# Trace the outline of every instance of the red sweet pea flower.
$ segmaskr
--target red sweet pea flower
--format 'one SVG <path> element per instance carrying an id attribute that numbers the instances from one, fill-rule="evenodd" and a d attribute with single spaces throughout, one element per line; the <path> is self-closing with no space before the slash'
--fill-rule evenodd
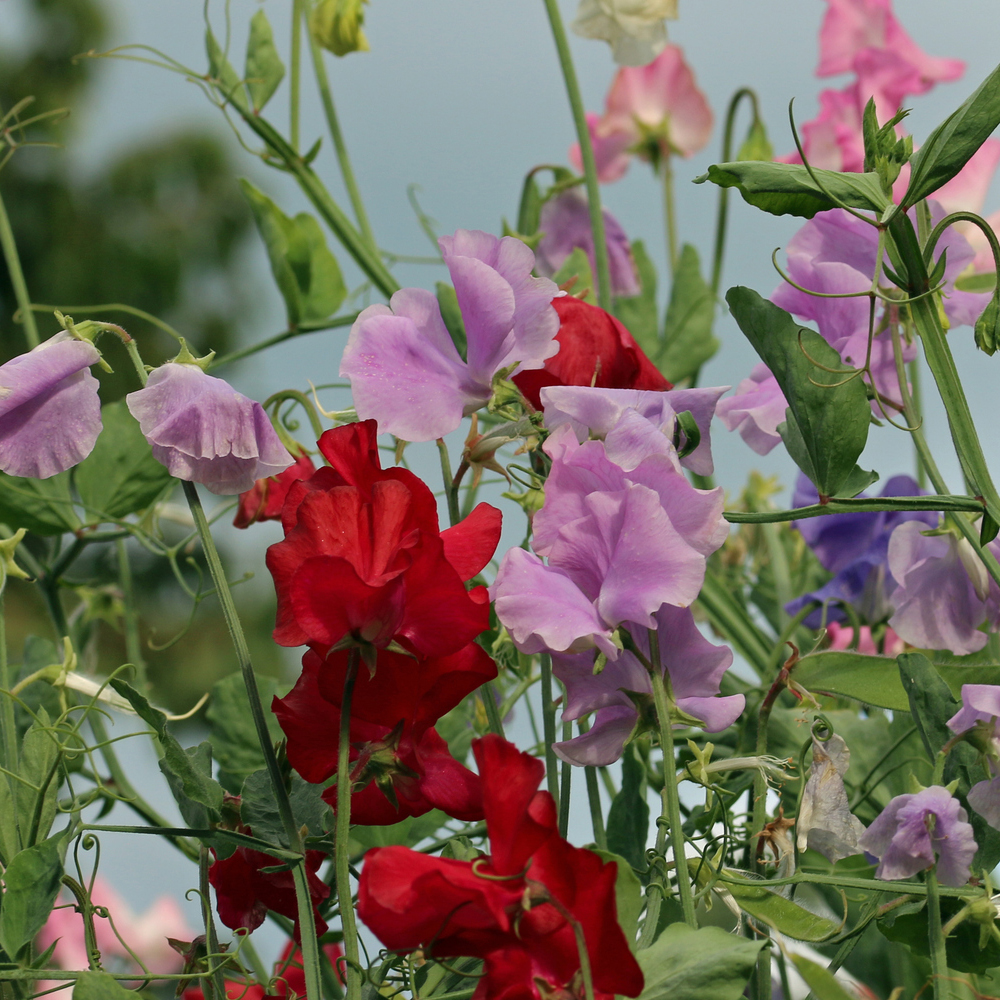
<path id="1" fill-rule="evenodd" d="M 294 482 L 309 478 L 315 474 L 316 469 L 308 455 L 302 452 L 293 465 L 278 475 L 257 480 L 250 490 L 240 495 L 238 509 L 233 523 L 236 528 L 245 528 L 258 521 L 280 519 L 284 503 L 289 489 Z"/>
<path id="2" fill-rule="evenodd" d="M 492 855 L 472 863 L 426 856 L 398 846 L 368 851 L 359 886 L 359 915 L 386 946 L 394 951 L 411 951 L 420 947 L 437 956 L 476 956 L 485 959 L 485 973 L 472 1000 L 536 1000 L 556 994 L 569 1000 L 584 996 L 574 922 L 582 928 L 598 997 L 639 996 L 644 979 L 617 920 L 615 897 L 616 866 L 583 849 L 574 848 L 558 835 L 555 804 L 550 794 L 536 790 L 544 774 L 543 764 L 492 734 L 474 742 L 473 746 L 483 784 L 484 808 Z"/>
<path id="3" fill-rule="evenodd" d="M 299 939 L 298 914 L 292 872 L 286 871 L 265 873 L 261 869 L 282 864 L 279 859 L 248 848 L 240 847 L 229 858 L 217 860 L 209 868 L 209 881 L 216 891 L 218 916 L 225 925 L 234 930 L 245 928 L 249 934 L 262 924 L 269 909 L 296 921 L 295 938 Z M 330 888 L 315 873 L 326 858 L 322 851 L 306 851 L 307 876 L 318 934 L 325 933 L 327 926 L 316 909 L 329 896 Z"/>
<path id="4" fill-rule="evenodd" d="M 382 470 L 378 458 L 375 420 L 327 430 L 318 445 L 330 463 L 307 481 L 292 484 L 281 515 L 286 538 L 268 549 L 267 564 L 274 578 L 278 601 L 275 641 L 288 646 L 307 644 L 330 649 L 343 641 L 382 649 L 394 642 L 421 656 L 444 656 L 462 649 L 488 626 L 488 597 L 484 587 L 467 591 L 463 583 L 485 567 L 499 540 L 501 512 L 481 503 L 466 520 L 442 533 L 439 529 L 436 500 L 427 486 L 409 471 L 398 468 Z"/>
<path id="5" fill-rule="evenodd" d="M 560 351 L 545 362 L 543 369 L 525 371 L 513 377 L 513 381 L 536 409 L 542 409 L 538 391 L 543 387 L 553 385 L 595 386 L 605 388 L 629 388 L 660 391 L 673 387 L 646 356 L 631 334 L 619 320 L 603 310 L 571 296 L 564 296 L 553 300 L 552 304 L 559 315 L 561 323 L 556 339 L 560 345 Z"/>
<path id="6" fill-rule="evenodd" d="M 384 650 L 379 651 L 375 674 L 361 669 L 356 680 L 351 708 L 352 784 L 355 788 L 351 806 L 352 821 L 365 825 L 386 825 L 439 808 L 458 819 L 475 821 L 484 817 L 479 778 L 452 757 L 445 742 L 431 726 L 477 687 L 496 676 L 496 665 L 477 643 L 470 643 L 456 653 L 440 658 L 418 659 Z M 274 699 L 272 707 L 286 736 L 289 762 L 308 782 L 321 783 L 336 773 L 342 695 L 350 652 L 331 652 L 326 659 L 311 649 L 303 658 L 303 671 L 293 690 L 282 699 Z M 325 791 L 323 798 L 336 808 L 336 787 Z"/>

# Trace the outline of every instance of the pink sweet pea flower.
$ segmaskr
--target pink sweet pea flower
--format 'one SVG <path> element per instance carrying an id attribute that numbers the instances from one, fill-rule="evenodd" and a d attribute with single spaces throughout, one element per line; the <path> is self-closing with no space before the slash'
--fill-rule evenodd
<path id="1" fill-rule="evenodd" d="M 742 380 L 737 387 L 734 395 L 719 401 L 716 413 L 729 431 L 739 430 L 740 435 L 750 448 L 760 455 L 766 455 L 782 440 L 776 428 L 786 420 L 787 402 L 777 381 L 765 363 L 759 362 L 752 370 L 748 378 Z"/>
<path id="2" fill-rule="evenodd" d="M 634 131 L 631 127 L 623 128 L 615 122 L 611 122 L 594 112 L 587 112 L 586 117 L 595 159 L 598 179 L 601 183 L 611 183 L 620 179 L 626 172 L 630 163 L 630 155 L 627 149 L 635 143 Z M 579 173 L 583 173 L 582 156 L 578 142 L 571 147 L 568 154 L 570 162 Z"/>

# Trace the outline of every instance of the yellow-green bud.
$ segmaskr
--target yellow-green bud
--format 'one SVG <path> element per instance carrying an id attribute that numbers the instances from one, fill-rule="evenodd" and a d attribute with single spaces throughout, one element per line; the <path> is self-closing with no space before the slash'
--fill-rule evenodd
<path id="1" fill-rule="evenodd" d="M 320 45 L 338 56 L 342 57 L 353 51 L 369 51 L 369 45 L 362 27 L 364 20 L 364 6 L 369 0 L 320 0 L 310 15 L 309 26 L 313 36 Z"/>

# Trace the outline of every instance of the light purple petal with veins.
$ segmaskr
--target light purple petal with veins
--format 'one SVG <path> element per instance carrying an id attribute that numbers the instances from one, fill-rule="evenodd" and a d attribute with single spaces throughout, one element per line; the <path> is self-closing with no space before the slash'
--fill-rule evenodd
<path id="1" fill-rule="evenodd" d="M 975 727 L 977 723 L 984 723 L 993 727 L 993 739 L 1000 738 L 1000 685 L 978 684 L 963 684 L 961 690 L 962 707 L 946 724 L 957 735 Z"/>
<path id="2" fill-rule="evenodd" d="M 61 332 L 30 351 L 0 366 L 0 469 L 12 476 L 45 479 L 71 468 L 90 454 L 101 430 L 101 417 L 97 381 L 88 369 L 101 358 L 94 345 Z"/>
<path id="3" fill-rule="evenodd" d="M 610 707 L 597 712 L 592 728 L 586 733 L 567 741 L 553 743 L 553 750 L 560 759 L 574 766 L 607 766 L 620 758 L 635 726 L 637 715 L 633 707 Z"/>
<path id="4" fill-rule="evenodd" d="M 988 824 L 996 829 L 1000 830 L 1000 777 L 995 777 L 991 779 L 979 782 L 972 786 L 967 796 L 968 804 L 986 820 Z"/>
<path id="5" fill-rule="evenodd" d="M 169 362 L 151 373 L 146 387 L 125 397 L 127 405 L 153 449 L 154 456 L 177 478 L 202 483 L 213 493 L 227 495 L 247 491 L 257 479 L 277 475 L 293 463 L 293 459 L 282 444 L 260 404 L 240 394 L 223 380 L 209 375 L 196 365 Z"/>
<path id="6" fill-rule="evenodd" d="M 737 430 L 750 448 L 760 455 L 766 455 L 782 440 L 776 428 L 786 420 L 787 402 L 777 381 L 764 363 L 758 363 L 751 372 L 750 376 L 739 383 L 733 396 L 720 400 L 716 412 L 729 431 Z"/>

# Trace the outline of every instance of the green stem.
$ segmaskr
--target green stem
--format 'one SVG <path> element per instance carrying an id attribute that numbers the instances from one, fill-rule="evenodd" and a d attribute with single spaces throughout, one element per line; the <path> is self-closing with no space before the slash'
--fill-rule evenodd
<path id="1" fill-rule="evenodd" d="M 661 155 L 661 165 L 660 170 L 662 187 L 664 222 L 667 256 L 671 276 L 675 275 L 678 259 L 677 235 L 676 226 L 676 211 L 672 164 L 670 155 Z"/>
<path id="2" fill-rule="evenodd" d="M 887 511 L 949 511 L 982 514 L 984 509 L 983 501 L 973 497 L 943 494 L 917 497 L 836 499 L 832 498 L 825 504 L 816 504 L 797 509 L 769 511 L 724 511 L 723 516 L 729 523 L 756 523 L 767 524 L 844 513 Z"/>
<path id="3" fill-rule="evenodd" d="M 947 987 L 948 971 L 946 944 L 942 929 L 939 888 L 935 869 L 933 865 L 926 873 L 928 928 L 928 940 L 931 964 L 934 1000 L 948 1000 L 949 991 Z"/>
<path id="4" fill-rule="evenodd" d="M 348 315 L 320 321 L 302 321 L 297 327 L 282 332 L 257 343 L 228 353 L 220 357 L 214 358 L 208 369 L 216 368 L 250 356 L 289 340 L 301 336 L 341 327 L 353 325 L 359 314 L 353 313 Z"/>
<path id="5" fill-rule="evenodd" d="M 560 783 L 559 815 L 558 819 L 560 836 L 565 838 L 568 832 L 572 779 L 572 765 L 565 761 L 562 765 Z M 572 722 L 564 721 L 562 727 L 562 740 L 567 742 L 572 736 Z"/>
<path id="6" fill-rule="evenodd" d="M 747 660 L 761 678 L 769 676 L 772 644 L 735 598 L 726 586 L 719 581 L 709 568 L 697 601 L 705 612 L 713 627 L 731 643 L 739 654 Z"/>
<path id="7" fill-rule="evenodd" d="M 361 993 L 361 982 L 359 974 L 359 952 L 349 868 L 349 840 L 352 785 L 350 775 L 350 729 L 352 696 L 359 668 L 360 656 L 357 649 L 351 649 L 344 687 L 340 720 L 336 796 L 337 805 L 335 855 L 336 886 L 344 938 L 347 996 L 348 1000 L 359 1000 Z"/>
<path id="8" fill-rule="evenodd" d="M 921 371 L 918 357 L 908 364 L 909 379 L 912 386 L 912 399 L 917 413 L 921 413 Z M 916 470 L 916 476 L 918 484 L 921 489 L 926 490 L 928 482 L 927 472 L 915 446 Z"/>
<path id="9" fill-rule="evenodd" d="M 585 110 L 557 0 L 544 0 L 571 109 L 582 157 L 594 248 L 598 301 L 599 306 L 607 311 L 611 309 L 611 287 L 609 262 L 596 165 Z"/>
<path id="10" fill-rule="evenodd" d="M 122 591 L 124 628 L 127 657 L 135 668 L 140 691 L 145 688 L 146 666 L 142 653 L 138 615 L 135 602 L 131 568 L 125 538 L 118 538 L 115 543 L 118 561 L 119 579 Z"/>
<path id="11" fill-rule="evenodd" d="M 378 252 L 378 246 L 367 215 L 350 160 L 346 144 L 341 131 L 334 103 L 324 60 L 323 51 L 312 32 L 307 29 L 313 66 L 328 126 L 334 145 L 341 173 L 361 234 L 373 251 Z"/>
<path id="12" fill-rule="evenodd" d="M 247 643 L 223 567 L 195 485 L 184 481 L 183 488 L 196 528 L 237 657 L 247 694 L 256 733 L 265 761 L 282 826 L 290 848 L 301 857 L 293 869 L 307 996 L 321 997 L 318 947 L 312 903 L 308 888 L 301 835 L 294 819 L 290 802 L 268 729 Z"/>
<path id="13" fill-rule="evenodd" d="M 502 719 L 499 713 L 496 695 L 496 690 L 493 682 L 487 682 L 479 687 L 479 692 L 487 719 L 490 732 L 505 739 Z"/>
<path id="14" fill-rule="evenodd" d="M 675 876 L 681 907 L 685 922 L 692 928 L 697 928 L 693 895 L 686 857 L 685 840 L 681 819 L 672 726 L 670 712 L 671 707 L 659 649 L 658 637 L 655 630 L 649 630 L 651 672 L 650 676 L 659 729 L 663 764 L 662 817 L 667 820 L 675 868 Z"/>
<path id="15" fill-rule="evenodd" d="M 13 699 L 9 694 L 12 684 L 6 639 L 4 595 L 5 586 L 0 592 L 0 726 L 3 738 L 0 748 L 3 765 L 7 771 L 16 773 L 19 769 L 18 764 L 19 759 L 14 704 Z M 6 773 L 3 778 L 8 784 L 11 796 L 10 801 L 15 801 L 11 777 Z M 12 824 L 11 828 L 18 834 L 17 824 Z M 4 858 L 4 864 L 10 863 L 11 858 Z"/>
<path id="16" fill-rule="evenodd" d="M 445 494 L 447 499 L 450 526 L 454 527 L 458 522 L 460 517 L 458 493 L 458 489 L 454 482 L 447 445 L 442 437 L 436 440 L 439 453 Z"/>
<path id="17" fill-rule="evenodd" d="M 607 840 L 596 767 L 588 765 L 584 769 L 589 807 L 592 821 L 594 840 L 599 850 L 607 850 Z M 589 725 L 581 719 L 577 723 L 578 729 L 581 735 L 589 731 Z"/>
<path id="18" fill-rule="evenodd" d="M 573 930 L 580 960 L 580 969 L 583 980 L 585 1000 L 594 1000 L 595 996 L 591 965 L 582 925 L 562 903 L 554 897 L 550 897 L 549 901 L 561 914 Z"/>
<path id="19" fill-rule="evenodd" d="M 201 844 L 199 854 L 199 886 L 203 910 L 203 919 L 206 931 L 209 952 L 213 955 L 221 954 L 212 912 L 209 878 L 208 874 L 209 866 L 209 849 Z M 210 981 L 217 1000 L 224 1000 L 227 996 L 221 964 L 214 968 Z"/>
<path id="20" fill-rule="evenodd" d="M 39 345 L 39 336 L 29 294 L 21 266 L 13 232 L 1 195 L 0 198 L 0 244 L 10 276 L 28 348 L 32 349 Z"/>
<path id="21" fill-rule="evenodd" d="M 301 34 L 303 10 L 301 0 L 293 0 L 292 9 L 290 64 L 289 74 L 290 78 L 290 144 L 297 153 L 300 148 L 300 126 Z"/>
<path id="22" fill-rule="evenodd" d="M 784 628 L 790 619 L 784 608 L 794 597 L 788 558 L 776 525 L 776 523 L 764 523 L 762 530 L 771 568 L 778 605 L 778 617 L 779 627 Z"/>
<path id="23" fill-rule="evenodd" d="M 543 732 L 546 766 L 547 788 L 555 801 L 559 802 L 559 788 L 557 758 L 552 745 L 556 741 L 555 722 L 555 707 L 554 703 L 551 667 L 551 656 L 543 652 L 540 656 L 540 693 L 542 705 Z"/>

